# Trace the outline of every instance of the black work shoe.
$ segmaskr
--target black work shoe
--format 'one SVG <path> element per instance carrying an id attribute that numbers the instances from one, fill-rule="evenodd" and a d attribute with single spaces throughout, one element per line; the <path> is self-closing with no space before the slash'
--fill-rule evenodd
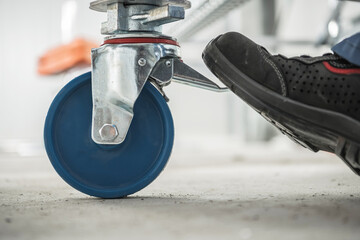
<path id="1" fill-rule="evenodd" d="M 301 145 L 315 151 L 322 150 L 335 153 L 356 173 L 360 176 L 360 67 L 351 64 L 337 55 L 329 54 L 319 57 L 304 56 L 291 58 L 287 58 L 281 55 L 272 55 L 265 49 L 239 33 L 230 32 L 218 37 L 208 44 L 203 53 L 203 59 L 210 70 L 227 86 L 282 132 Z"/>

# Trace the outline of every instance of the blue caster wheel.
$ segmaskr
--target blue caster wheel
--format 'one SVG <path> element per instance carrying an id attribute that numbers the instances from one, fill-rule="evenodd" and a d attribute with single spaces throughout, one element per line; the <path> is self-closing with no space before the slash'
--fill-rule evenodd
<path id="1" fill-rule="evenodd" d="M 160 173 L 165 166 L 170 156 L 173 144 L 174 134 L 173 120 L 169 109 L 162 95 L 148 82 L 143 89 L 135 104 L 134 111 L 134 117 L 127 135 L 125 141 L 119 145 L 99 145 L 93 142 L 91 135 L 92 101 L 91 88 L 91 74 L 87 73 L 74 79 L 63 88 L 53 100 L 46 118 L 44 133 L 45 146 L 50 161 L 57 172 L 69 185 L 86 194 L 104 198 L 119 198 L 135 193 L 151 183 Z"/>

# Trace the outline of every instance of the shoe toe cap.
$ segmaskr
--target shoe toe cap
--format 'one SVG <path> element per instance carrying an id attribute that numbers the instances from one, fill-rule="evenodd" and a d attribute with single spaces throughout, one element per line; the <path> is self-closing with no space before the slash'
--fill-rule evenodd
<path id="1" fill-rule="evenodd" d="M 275 63 L 271 59 L 271 55 L 262 47 L 251 40 L 245 36 L 239 33 L 235 32 L 229 32 L 222 35 L 215 39 L 214 43 L 219 50 L 228 61 L 243 73 L 252 79 L 278 93 L 283 94 L 283 89 L 281 86 L 279 72 Z"/>

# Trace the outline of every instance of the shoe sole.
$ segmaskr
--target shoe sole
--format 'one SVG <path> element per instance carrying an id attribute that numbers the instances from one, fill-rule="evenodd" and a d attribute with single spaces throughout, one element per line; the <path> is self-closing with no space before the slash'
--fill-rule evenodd
<path id="1" fill-rule="evenodd" d="M 205 48 L 203 55 L 203 59 L 208 68 L 228 87 L 238 96 L 244 100 L 268 121 L 280 130 L 284 134 L 297 143 L 315 152 L 322 150 L 334 153 L 339 157 L 358 175 L 360 175 L 360 166 L 359 162 L 360 156 L 360 122 L 340 113 L 311 106 L 292 100 L 277 93 L 263 86 L 250 78 L 233 65 L 221 52 L 216 46 L 216 38 Z"/>

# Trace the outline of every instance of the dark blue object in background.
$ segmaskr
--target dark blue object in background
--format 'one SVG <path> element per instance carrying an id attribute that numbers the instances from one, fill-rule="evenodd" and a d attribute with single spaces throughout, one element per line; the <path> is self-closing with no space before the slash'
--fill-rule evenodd
<path id="1" fill-rule="evenodd" d="M 335 45 L 332 49 L 335 53 L 345 59 L 351 63 L 355 65 L 360 66 L 360 33 L 357 33 L 348 38 L 345 39 L 339 43 Z"/>

